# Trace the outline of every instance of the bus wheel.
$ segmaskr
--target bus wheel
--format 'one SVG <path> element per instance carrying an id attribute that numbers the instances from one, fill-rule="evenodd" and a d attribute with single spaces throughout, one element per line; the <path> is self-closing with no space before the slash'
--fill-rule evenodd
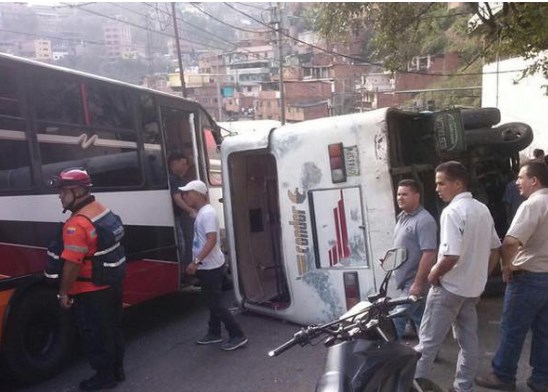
<path id="1" fill-rule="evenodd" d="M 463 125 L 464 129 L 487 128 L 491 127 L 497 124 L 501 121 L 501 115 L 499 109 L 495 108 L 477 108 L 473 109 L 461 109 L 461 113 Z"/>
<path id="2" fill-rule="evenodd" d="M 63 364 L 72 347 L 75 335 L 75 330 L 71 320 L 70 313 L 61 309 L 56 298 L 56 291 L 46 287 L 39 287 L 21 295 L 11 307 L 7 322 L 5 340 L 5 355 L 9 372 L 18 380 L 24 383 L 32 383 L 48 378 L 58 371 Z"/>

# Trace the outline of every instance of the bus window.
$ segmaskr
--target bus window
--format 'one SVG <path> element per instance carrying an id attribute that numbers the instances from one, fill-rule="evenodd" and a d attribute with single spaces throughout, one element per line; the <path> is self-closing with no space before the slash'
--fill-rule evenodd
<path id="1" fill-rule="evenodd" d="M 17 97 L 16 73 L 15 68 L 2 65 L 0 67 L 0 192 L 27 189 L 31 187 L 30 165 L 30 161 L 26 131 L 25 122 L 20 113 L 18 95 Z"/>
<path id="2" fill-rule="evenodd" d="M 54 175 L 68 167 L 83 167 L 87 169 L 92 177 L 95 187 L 109 187 L 136 186 L 142 184 L 142 179 L 137 148 L 136 135 L 131 132 L 122 132 L 98 131 L 88 132 L 75 128 L 63 126 L 48 126 L 44 125 L 38 127 L 38 139 L 44 178 Z"/>
<path id="3" fill-rule="evenodd" d="M 156 107 L 153 96 L 148 95 L 142 95 L 140 99 L 142 131 L 145 157 L 144 165 L 147 175 L 149 184 L 154 187 L 167 188 L 167 172 L 162 154 L 162 143 Z"/>
<path id="4" fill-rule="evenodd" d="M 221 162 L 220 149 L 217 145 L 214 138 L 212 129 L 205 128 L 203 133 L 205 142 L 205 149 L 207 156 L 207 162 L 206 160 L 208 175 L 208 179 L 210 184 L 215 186 L 219 186 L 222 184 L 221 169 Z"/>
<path id="5" fill-rule="evenodd" d="M 0 65 L 0 116 L 12 116 L 19 117 L 20 114 L 17 96 L 16 75 L 15 70 L 11 67 Z"/>
<path id="6" fill-rule="evenodd" d="M 220 141 L 218 142 L 215 137 L 213 129 L 214 125 L 212 124 L 210 119 L 202 110 L 200 113 L 200 117 L 202 125 L 203 134 L 204 149 L 206 156 L 205 162 L 206 162 L 208 180 L 210 185 L 219 186 L 222 184 L 220 147 Z"/>
<path id="7" fill-rule="evenodd" d="M 116 86 L 109 86 L 93 81 L 87 81 L 85 91 L 89 113 L 89 117 L 91 125 L 101 127 L 108 127 L 134 129 L 132 119 L 133 112 L 130 98 L 126 92 L 121 88 Z"/>
<path id="8" fill-rule="evenodd" d="M 63 123 L 78 124 L 84 124 L 84 115 L 82 103 L 81 92 L 83 85 L 72 79 L 58 75 L 48 71 L 40 70 L 33 73 L 34 81 L 30 91 L 33 98 L 36 111 L 36 117 L 39 120 L 52 121 Z"/>
<path id="9" fill-rule="evenodd" d="M 175 152 L 180 152 L 187 157 L 188 161 L 191 166 L 189 170 L 194 173 L 194 179 L 197 175 L 197 169 L 194 165 L 195 160 L 193 146 L 193 141 L 190 129 L 190 113 L 183 111 L 170 108 L 162 107 L 161 113 L 162 119 L 162 126 L 164 130 L 166 149 L 166 157 Z"/>

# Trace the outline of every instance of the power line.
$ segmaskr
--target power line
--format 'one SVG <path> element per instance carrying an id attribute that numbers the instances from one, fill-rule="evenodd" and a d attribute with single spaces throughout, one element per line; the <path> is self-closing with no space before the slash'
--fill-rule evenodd
<path id="1" fill-rule="evenodd" d="M 168 33 L 163 32 L 141 26 L 131 22 L 118 19 L 117 18 L 84 8 L 79 7 L 79 10 L 86 12 L 105 18 L 112 20 L 116 22 L 124 24 L 129 25 L 136 28 L 154 33 L 172 38 L 174 38 L 174 36 Z M 201 42 L 199 42 L 184 38 L 186 39 L 184 41 L 195 44 L 220 50 L 226 50 L 223 48 L 221 48 Z M 68 6 L 72 5 L 65 3 L 61 3 Z"/>
<path id="2" fill-rule="evenodd" d="M 293 40 L 304 44 L 328 54 L 338 56 L 352 60 L 369 65 L 372 65 L 381 67 L 384 65 L 381 63 L 375 63 L 359 58 L 332 51 L 327 50 L 315 45 L 308 43 L 290 35 L 286 33 L 281 29 L 280 30 L 281 34 Z M 403 74 L 407 74 L 426 75 L 446 77 L 452 76 L 456 76 L 460 77 L 465 76 L 475 76 L 493 73 L 497 73 L 496 71 L 490 72 L 464 73 L 427 73 L 416 71 L 405 71 L 401 70 L 399 71 L 395 71 Z M 224 2 L 223 4 L 249 18 L 267 27 L 273 31 L 275 31 L 275 29 L 250 15 L 245 12 L 238 9 L 228 3 Z M 517 72 L 515 71 L 509 71 L 512 72 Z"/>
<path id="3" fill-rule="evenodd" d="M 38 34 L 11 30 L 3 29 L 0 28 L 0 31 L 16 34 L 23 35 L 32 36 L 41 38 L 45 38 L 61 40 L 66 41 L 72 41 L 83 42 L 88 43 L 94 45 L 100 45 L 105 46 L 104 42 L 88 40 L 84 39 L 74 38 L 65 38 L 57 36 L 50 35 L 44 34 Z"/>
<path id="4" fill-rule="evenodd" d="M 144 14 L 140 12 L 133 10 L 127 7 L 122 6 L 121 4 L 111 2 L 107 4 L 109 4 L 130 12 L 150 20 L 156 22 L 160 23 L 160 29 L 161 31 L 165 31 L 167 27 L 171 25 L 172 24 L 168 21 L 163 21 L 159 19 L 155 19 L 151 16 L 147 14 Z M 165 23 L 165 26 L 161 26 L 162 23 Z"/>
<path id="5" fill-rule="evenodd" d="M 269 60 L 273 60 L 266 56 L 262 56 L 255 53 L 245 48 L 241 47 L 223 39 L 225 41 L 234 46 L 234 51 L 239 50 L 246 52 L 258 59 Z M 201 28 L 200 28 L 185 20 L 177 18 L 182 22 L 198 28 L 198 29 L 203 30 L 209 34 L 221 39 L 220 37 Z M 208 16 L 215 20 L 224 24 L 225 23 L 217 19 L 213 16 L 202 10 L 200 8 L 196 7 L 199 10 L 203 12 Z M 155 6 L 148 3 L 143 3 L 161 12 L 166 12 L 161 10 Z M 228 25 L 229 27 L 239 29 L 233 26 Z M 254 30 L 253 30 L 254 33 L 259 32 Z M 194 6 L 194 4 L 190 4 Z"/>
<path id="6" fill-rule="evenodd" d="M 223 4 L 240 13 L 251 19 L 264 26 L 265 26 L 271 30 L 273 29 L 272 26 L 269 25 L 244 12 L 234 7 L 230 4 L 226 2 L 223 2 Z"/>
<path id="7" fill-rule="evenodd" d="M 227 23 L 221 20 L 210 14 L 204 10 L 198 7 L 196 4 L 190 3 L 193 7 L 197 9 L 201 12 L 220 23 L 234 29 L 246 32 L 255 33 L 264 33 L 264 31 L 251 30 L 235 26 Z M 267 25 L 268 28 L 271 29 L 271 27 Z"/>
<path id="8" fill-rule="evenodd" d="M 254 5 L 241 2 L 237 2 L 237 4 L 239 4 L 248 7 L 263 11 L 269 10 L 267 9 L 269 8 L 265 8 L 259 7 Z"/>
<path id="9" fill-rule="evenodd" d="M 237 45 L 235 45 L 231 42 L 215 34 L 210 32 L 205 29 L 193 24 L 192 23 L 177 17 L 177 21 L 179 21 L 188 25 L 200 31 L 202 31 L 210 35 L 223 42 L 223 43 L 227 43 L 232 46 L 237 47 Z M 157 11 L 161 12 L 165 14 L 170 15 L 169 13 L 160 9 L 156 6 L 152 5 L 148 3 L 143 3 L 146 5 L 153 8 Z M 183 28 L 181 29 L 187 31 L 191 32 L 193 31 Z"/>

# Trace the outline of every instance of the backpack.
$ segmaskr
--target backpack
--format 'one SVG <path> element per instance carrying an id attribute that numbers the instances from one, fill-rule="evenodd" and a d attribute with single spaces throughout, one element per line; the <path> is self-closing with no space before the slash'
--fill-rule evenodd
<path id="1" fill-rule="evenodd" d="M 96 285 L 106 285 L 110 286 L 121 285 L 126 274 L 126 262 L 125 251 L 121 241 L 124 235 L 124 228 L 120 217 L 109 210 L 97 219 L 91 220 L 84 215 L 78 215 L 84 217 L 92 222 L 97 234 L 97 250 L 91 258 L 84 259 L 84 262 L 92 262 L 92 278 L 77 277 L 77 281 L 90 281 Z M 64 249 L 63 238 L 63 228 L 64 224 L 61 222 L 56 231 L 56 236 L 48 247 L 47 254 L 47 260 L 44 272 L 47 281 L 54 283 L 60 283 L 63 267 L 63 261 L 61 255 Z"/>

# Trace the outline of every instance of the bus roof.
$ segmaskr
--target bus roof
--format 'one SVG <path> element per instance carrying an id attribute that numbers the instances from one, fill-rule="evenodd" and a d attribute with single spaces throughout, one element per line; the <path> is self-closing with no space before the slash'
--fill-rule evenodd
<path id="1" fill-rule="evenodd" d="M 4 53 L 0 53 L 0 59 L 5 59 L 16 62 L 23 63 L 44 68 L 58 71 L 92 79 L 99 80 L 119 85 L 125 87 L 136 89 L 159 95 L 181 99 L 195 103 L 200 106 L 201 106 L 197 101 L 187 98 L 153 89 L 109 78 L 72 69 L 50 64 L 44 63 L 34 60 L 20 57 Z"/>

